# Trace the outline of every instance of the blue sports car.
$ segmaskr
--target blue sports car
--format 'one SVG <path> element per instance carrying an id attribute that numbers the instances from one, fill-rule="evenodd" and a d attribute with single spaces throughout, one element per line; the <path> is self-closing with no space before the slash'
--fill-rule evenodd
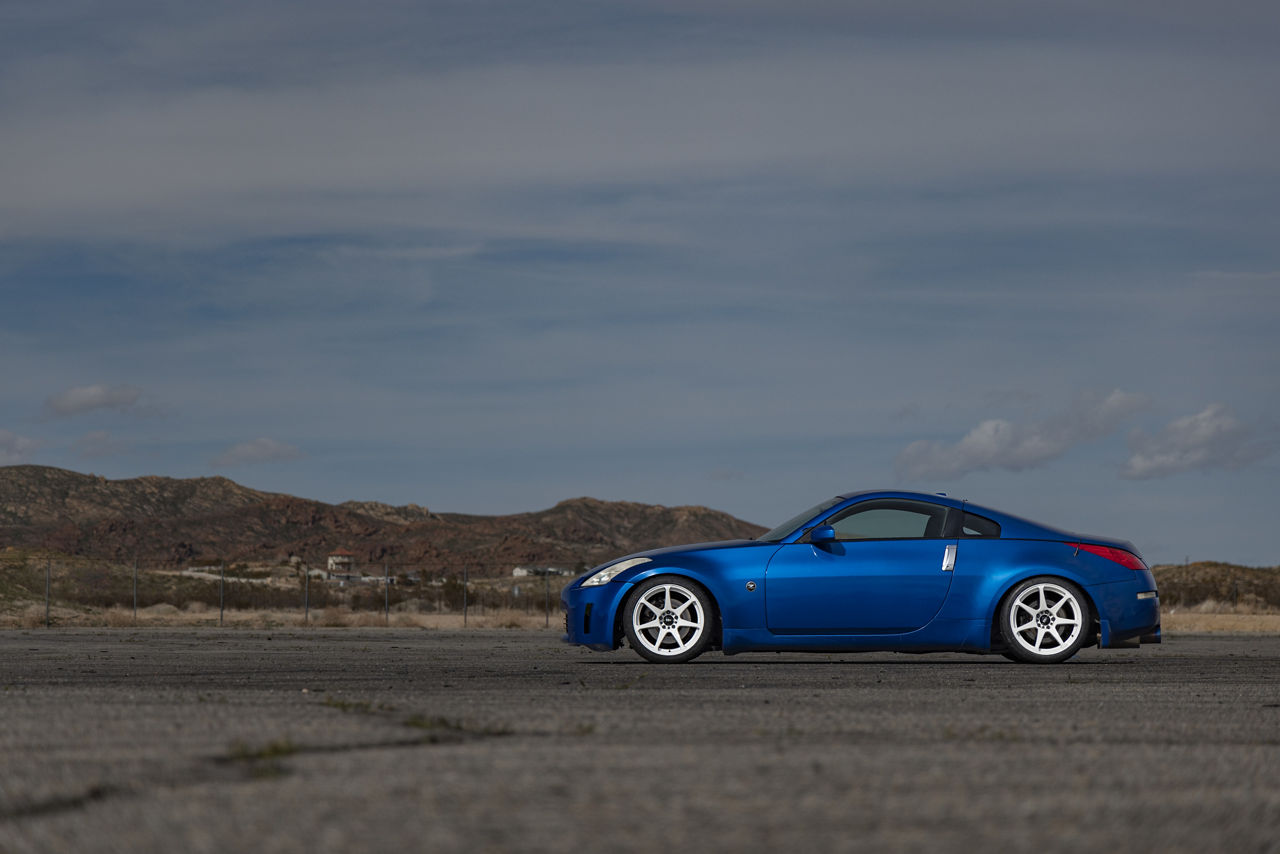
<path id="1" fill-rule="evenodd" d="M 999 653 L 1021 663 L 1063 662 L 1087 644 L 1113 648 L 1160 642 L 1159 600 L 1153 575 L 1132 544 L 1121 540 L 1083 536 L 945 496 L 895 491 L 866 491 L 837 496 L 792 518 L 758 538 L 657 549 L 623 557 L 592 569 L 563 589 L 567 641 L 599 650 L 616 650 L 624 640 L 641 656 L 653 662 L 684 662 L 716 647 L 728 655 L 751 651 L 867 651 Z"/>

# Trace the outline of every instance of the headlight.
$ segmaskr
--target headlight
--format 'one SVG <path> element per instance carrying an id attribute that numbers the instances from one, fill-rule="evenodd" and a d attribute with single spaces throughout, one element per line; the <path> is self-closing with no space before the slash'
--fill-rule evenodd
<path id="1" fill-rule="evenodd" d="M 605 584 L 627 569 L 652 561 L 646 557 L 640 557 L 621 561 L 610 565 L 598 571 L 587 578 L 580 586 L 597 586 Z"/>

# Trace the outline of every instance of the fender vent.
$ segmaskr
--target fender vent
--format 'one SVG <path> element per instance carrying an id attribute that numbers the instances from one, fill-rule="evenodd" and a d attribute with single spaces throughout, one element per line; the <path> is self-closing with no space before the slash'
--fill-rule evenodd
<path id="1" fill-rule="evenodd" d="M 593 603 L 588 603 L 585 607 L 583 623 L 583 630 L 584 634 L 590 634 L 590 624 L 593 607 Z"/>

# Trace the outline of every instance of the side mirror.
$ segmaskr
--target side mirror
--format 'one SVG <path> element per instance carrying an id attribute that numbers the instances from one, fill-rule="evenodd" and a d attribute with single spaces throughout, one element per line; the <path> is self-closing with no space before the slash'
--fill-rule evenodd
<path id="1" fill-rule="evenodd" d="M 816 545 L 830 543 L 836 541 L 836 534 L 833 527 L 829 525 L 825 525 L 814 528 L 810 533 L 809 538 L 811 543 Z"/>

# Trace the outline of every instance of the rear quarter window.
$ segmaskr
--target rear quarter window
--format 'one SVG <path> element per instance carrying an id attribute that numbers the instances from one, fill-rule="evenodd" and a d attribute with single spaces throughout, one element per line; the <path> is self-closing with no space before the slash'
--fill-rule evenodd
<path id="1" fill-rule="evenodd" d="M 1000 524 L 985 517 L 965 512 L 963 518 L 961 529 L 961 536 L 969 537 L 999 538 L 1001 531 Z"/>

